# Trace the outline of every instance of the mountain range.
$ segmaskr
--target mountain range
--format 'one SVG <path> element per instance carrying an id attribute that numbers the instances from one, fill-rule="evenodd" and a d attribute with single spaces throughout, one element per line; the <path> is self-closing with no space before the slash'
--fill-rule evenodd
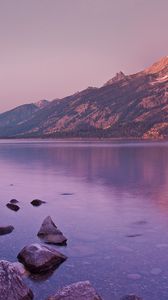
<path id="1" fill-rule="evenodd" d="M 163 139 L 168 137 L 168 56 L 158 61 L 148 68 L 135 74 L 130 75 L 126 75 L 122 72 L 117 73 L 115 77 L 106 82 L 101 88 L 91 87 L 61 99 L 56 99 L 52 101 L 42 100 L 38 102 L 19 106 L 9 111 L 0 114 L 0 138 L 46 137 L 90 137 L 129 138 L 143 138 L 141 139 L 159 138 Z"/>

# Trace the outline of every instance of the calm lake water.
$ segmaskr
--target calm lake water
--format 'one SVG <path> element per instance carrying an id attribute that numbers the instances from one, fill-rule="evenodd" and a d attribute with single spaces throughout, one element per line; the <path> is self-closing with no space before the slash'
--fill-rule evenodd
<path id="1" fill-rule="evenodd" d="M 50 214 L 56 224 L 68 239 L 67 247 L 54 247 L 69 257 L 49 278 L 26 279 L 27 284 L 32 288 L 36 300 L 43 300 L 62 286 L 81 280 L 90 280 L 96 289 L 105 300 L 118 300 L 125 294 L 134 293 L 146 300 L 168 300 L 168 142 L 149 143 L 141 142 L 83 142 L 21 141 L 0 141 L 0 225 L 12 225 L 16 228 L 10 235 L 0 236 L 0 258 L 15 262 L 18 252 L 27 244 L 40 241 L 36 235 L 44 218 Z M 19 200 L 21 209 L 17 212 L 10 211 L 5 205 L 12 197 Z M 44 199 L 47 203 L 39 207 L 31 207 L 30 202 L 35 198 Z M 68 192 L 70 195 L 61 195 Z"/>

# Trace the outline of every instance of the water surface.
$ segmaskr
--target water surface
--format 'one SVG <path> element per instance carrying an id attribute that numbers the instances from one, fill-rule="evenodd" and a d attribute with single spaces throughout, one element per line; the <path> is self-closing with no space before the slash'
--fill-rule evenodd
<path id="1" fill-rule="evenodd" d="M 124 294 L 135 293 L 145 300 L 167 300 L 168 296 L 168 169 L 168 142 L 149 143 L 141 142 L 88 142 L 18 141 L 0 141 L 0 168 L 1 172 L 0 185 L 0 225 L 12 225 L 16 228 L 10 235 L 0 236 L 0 259 L 15 261 L 18 253 L 25 245 L 34 242 L 40 242 L 36 235 L 43 220 L 47 215 L 51 215 L 56 224 L 68 238 L 68 247 L 54 247 L 69 257 L 49 278 L 33 279 L 26 279 L 27 283 L 32 289 L 36 300 L 42 300 L 62 286 L 81 280 L 90 280 L 102 297 L 106 300 L 119 300 Z M 12 197 L 19 200 L 21 209 L 17 213 L 9 210 L 5 205 Z M 44 200 L 48 203 L 37 208 L 29 204 L 35 197 Z"/>

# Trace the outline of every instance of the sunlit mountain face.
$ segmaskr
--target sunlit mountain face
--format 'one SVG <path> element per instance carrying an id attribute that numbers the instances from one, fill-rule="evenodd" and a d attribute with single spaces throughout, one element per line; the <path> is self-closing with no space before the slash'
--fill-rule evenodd
<path id="1" fill-rule="evenodd" d="M 90 87 L 82 91 L 61 99 L 57 99 L 50 102 L 45 100 L 30 104 L 20 106 L 10 111 L 0 114 L 0 137 L 100 137 L 123 138 L 141 138 L 145 139 L 156 138 L 162 139 L 168 137 L 168 57 L 164 57 L 150 67 L 133 75 L 126 75 L 122 72 L 117 73 L 115 77 L 111 79 L 100 88 Z"/>

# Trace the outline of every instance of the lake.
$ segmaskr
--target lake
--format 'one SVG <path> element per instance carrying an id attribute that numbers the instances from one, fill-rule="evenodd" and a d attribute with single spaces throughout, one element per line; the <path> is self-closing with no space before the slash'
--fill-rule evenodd
<path id="1" fill-rule="evenodd" d="M 90 280 L 94 287 L 105 300 L 118 300 L 125 294 L 134 293 L 146 300 L 168 300 L 168 142 L 124 142 L 59 141 L 38 141 L 0 140 L 0 225 L 13 225 L 16 229 L 9 235 L 0 236 L 0 259 L 4 259 L 14 262 L 19 251 L 26 245 L 33 242 L 42 242 L 37 238 L 37 233 L 44 218 L 49 215 L 68 239 L 67 247 L 52 246 L 69 257 L 49 278 L 29 278 L 25 280 L 33 291 L 35 300 L 42 300 L 53 293 L 59 288 L 71 283 L 82 280 Z M 20 209 L 17 213 L 10 210 L 5 206 L 13 197 L 19 200 Z M 34 207 L 29 203 L 36 198 L 47 202 L 39 207 Z"/>

